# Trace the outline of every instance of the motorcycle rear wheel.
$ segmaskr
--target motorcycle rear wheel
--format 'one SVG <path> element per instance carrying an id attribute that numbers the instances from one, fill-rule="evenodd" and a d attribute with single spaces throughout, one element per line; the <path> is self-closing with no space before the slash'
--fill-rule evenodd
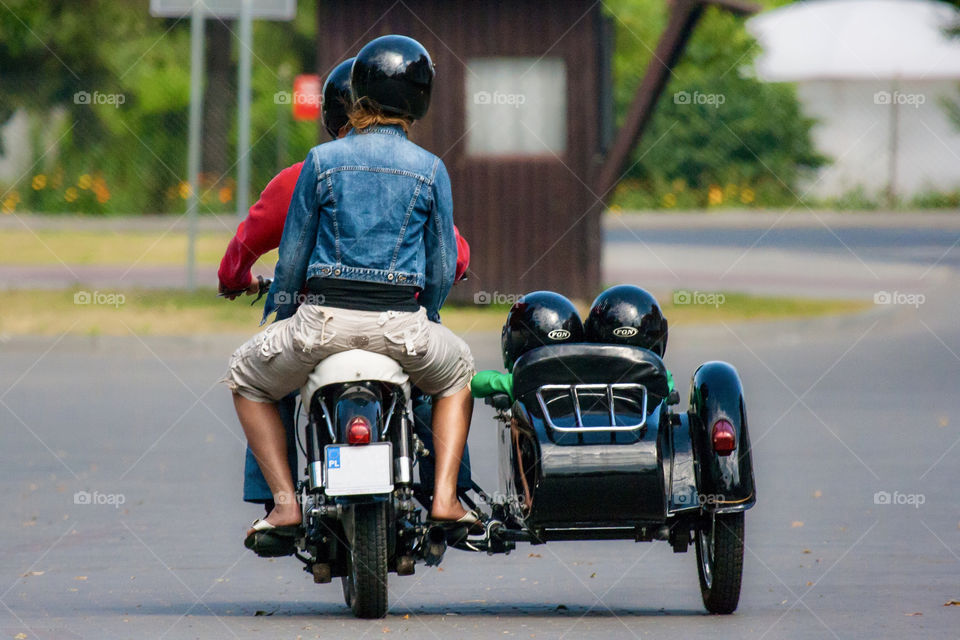
<path id="1" fill-rule="evenodd" d="M 373 619 L 385 617 L 387 610 L 387 529 L 386 503 L 354 505 L 353 510 L 353 530 L 348 561 L 348 574 L 342 580 L 345 601 L 357 618 Z"/>

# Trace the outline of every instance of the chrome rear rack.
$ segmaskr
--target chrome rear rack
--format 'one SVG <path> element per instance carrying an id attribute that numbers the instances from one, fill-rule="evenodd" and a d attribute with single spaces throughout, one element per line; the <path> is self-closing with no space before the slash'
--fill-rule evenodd
<path id="1" fill-rule="evenodd" d="M 636 431 L 642 429 L 646 423 L 648 394 L 644 386 L 637 383 L 588 384 L 588 382 L 578 384 L 554 384 L 542 385 L 536 391 L 537 400 L 547 424 L 553 430 L 564 433 L 604 432 L 613 431 Z M 585 426 L 580 401 L 580 393 L 596 398 L 605 397 L 610 425 Z M 563 396 L 556 395 L 552 398 L 544 398 L 544 392 L 566 392 L 570 400 L 575 420 L 575 426 L 565 427 L 557 425 L 547 405 Z M 618 425 L 615 403 L 618 399 L 625 402 L 636 402 L 635 398 L 623 394 L 617 395 L 618 392 L 640 392 L 640 421 L 634 424 Z"/>

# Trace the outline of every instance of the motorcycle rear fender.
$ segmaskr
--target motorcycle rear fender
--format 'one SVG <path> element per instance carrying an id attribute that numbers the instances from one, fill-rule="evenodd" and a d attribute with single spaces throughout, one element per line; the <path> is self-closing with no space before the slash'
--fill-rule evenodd
<path id="1" fill-rule="evenodd" d="M 726 362 L 715 361 L 702 364 L 694 373 L 691 383 L 689 414 L 691 435 L 698 464 L 698 485 L 701 502 L 706 509 L 714 510 L 719 513 L 741 511 L 752 506 L 756 501 L 751 452 L 742 384 L 736 369 Z M 721 418 L 730 421 L 736 436 L 736 448 L 732 453 L 722 457 L 714 451 L 711 436 L 714 423 Z"/>
<path id="2" fill-rule="evenodd" d="M 310 399 L 320 389 L 336 384 L 375 380 L 398 386 L 404 389 L 405 397 L 410 397 L 409 378 L 397 362 L 385 355 L 362 350 L 349 350 L 331 355 L 321 361 L 308 377 L 301 390 L 301 398 Z"/>
<path id="3" fill-rule="evenodd" d="M 371 435 L 370 442 L 376 442 L 380 440 L 383 416 L 381 395 L 366 385 L 344 385 L 342 392 L 337 396 L 333 407 L 334 421 L 334 427 L 338 443 L 347 443 L 347 429 L 350 421 L 357 416 L 363 416 L 368 420 L 371 426 Z"/>

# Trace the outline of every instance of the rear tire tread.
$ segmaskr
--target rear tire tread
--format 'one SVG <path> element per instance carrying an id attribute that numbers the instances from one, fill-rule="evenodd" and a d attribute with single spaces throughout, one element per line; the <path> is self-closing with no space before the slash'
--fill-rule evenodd
<path id="1" fill-rule="evenodd" d="M 729 614 L 734 612 L 738 605 L 741 590 L 744 548 L 744 513 L 737 513 L 717 515 L 713 541 L 714 547 L 712 570 L 712 585 L 707 589 L 702 570 L 701 550 L 698 543 L 697 547 L 698 570 L 702 597 L 706 609 L 712 614 Z"/>
<path id="2" fill-rule="evenodd" d="M 382 618 L 386 616 L 388 595 L 387 586 L 387 530 L 384 503 L 370 505 L 356 505 L 355 510 L 355 536 L 351 571 L 356 577 L 353 586 L 351 608 L 356 617 L 368 619 Z"/>

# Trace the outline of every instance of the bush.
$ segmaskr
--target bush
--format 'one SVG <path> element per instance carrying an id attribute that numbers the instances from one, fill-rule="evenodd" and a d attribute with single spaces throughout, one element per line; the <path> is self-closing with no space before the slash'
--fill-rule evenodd
<path id="1" fill-rule="evenodd" d="M 814 121 L 802 115 L 793 86 L 759 82 L 746 71 L 759 49 L 744 27 L 744 20 L 715 8 L 706 9 L 664 92 L 646 132 L 632 158 L 634 163 L 615 193 L 613 201 L 620 206 L 649 208 L 758 207 L 791 205 L 797 201 L 800 180 L 827 161 L 815 150 L 809 133 Z M 607 4 L 616 24 L 616 52 L 614 62 L 615 101 L 618 119 L 622 120 L 666 21 L 664 3 L 654 0 L 611 0 Z"/>
<path id="2" fill-rule="evenodd" d="M 186 174 L 190 70 L 190 20 L 157 19 L 149 15 L 147 0 L 120 2 L 112 0 L 52 0 L 40 3 L 10 0 L 14 6 L 0 12 L 0 67 L 3 71 L 3 89 L 0 93 L 0 124 L 19 110 L 27 112 L 31 123 L 29 173 L 12 184 L 0 184 L 2 211 L 70 212 L 99 214 L 181 213 L 190 190 L 184 180 Z M 292 122 L 289 104 L 277 104 L 274 97 L 278 90 L 290 91 L 293 73 L 310 72 L 314 56 L 315 0 L 300 0 L 297 19 L 290 24 L 255 20 L 251 118 L 251 202 L 276 171 L 304 158 L 308 149 L 317 143 L 318 128 L 315 122 Z M 236 93 L 211 97 L 209 87 L 207 99 L 225 102 L 226 166 L 201 176 L 200 213 L 232 211 L 236 206 L 236 119 Z"/>

